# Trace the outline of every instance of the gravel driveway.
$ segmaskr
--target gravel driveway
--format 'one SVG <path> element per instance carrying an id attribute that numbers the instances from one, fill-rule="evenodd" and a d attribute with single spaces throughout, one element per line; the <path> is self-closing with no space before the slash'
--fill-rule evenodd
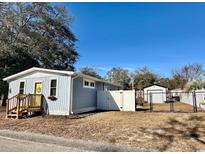
<path id="1" fill-rule="evenodd" d="M 81 151 L 85 151 L 80 149 L 70 147 L 60 146 L 52 144 L 41 143 L 28 141 L 3 137 L 0 136 L 0 151 L 3 152 L 73 152 L 77 151 L 77 152 Z"/>
<path id="2" fill-rule="evenodd" d="M 19 132 L 4 130 L 0 130 L 0 151 L 3 152 L 34 152 L 87 152 L 91 151 L 100 152 L 110 152 L 137 151 L 141 152 L 141 150 L 124 145 L 114 145 L 109 143 L 101 142 L 95 142 L 82 140 L 70 139 L 65 139 L 65 138 L 39 134 L 33 133 L 23 132 Z"/>

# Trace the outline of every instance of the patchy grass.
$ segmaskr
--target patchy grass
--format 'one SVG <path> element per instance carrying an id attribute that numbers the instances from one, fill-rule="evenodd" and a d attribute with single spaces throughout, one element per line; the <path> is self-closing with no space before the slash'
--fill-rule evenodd
<path id="1" fill-rule="evenodd" d="M 6 129 L 18 131 L 26 131 L 31 132 L 51 135 L 69 138 L 89 140 L 96 141 L 104 141 L 113 143 L 117 143 L 130 145 L 134 147 L 140 148 L 157 150 L 164 151 L 205 151 L 205 112 L 191 113 L 180 113 L 158 112 L 114 112 L 115 111 L 107 112 L 102 112 L 87 114 L 83 114 L 76 116 L 62 117 L 64 116 L 52 116 L 40 117 L 42 116 L 26 119 L 22 119 L 18 120 L 14 119 L 5 119 L 5 112 L 0 111 L 0 129 Z M 179 105 L 183 107 L 183 104 Z"/>

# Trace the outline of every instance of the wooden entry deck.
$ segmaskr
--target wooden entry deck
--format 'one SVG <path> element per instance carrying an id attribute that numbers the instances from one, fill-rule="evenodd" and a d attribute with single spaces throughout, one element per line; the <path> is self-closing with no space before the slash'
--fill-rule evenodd
<path id="1" fill-rule="evenodd" d="M 43 99 L 42 101 L 43 95 L 41 94 L 17 94 L 17 95 L 7 100 L 6 107 L 6 118 L 13 117 L 18 119 L 20 117 L 27 116 L 36 112 L 42 112 L 43 110 Z"/>

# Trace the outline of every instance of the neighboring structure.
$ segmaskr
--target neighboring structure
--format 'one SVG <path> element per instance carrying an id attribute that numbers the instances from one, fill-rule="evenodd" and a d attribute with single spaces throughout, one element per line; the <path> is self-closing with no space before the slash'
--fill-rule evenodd
<path id="1" fill-rule="evenodd" d="M 171 90 L 170 91 L 173 97 L 180 97 L 180 94 L 184 91 L 180 88 Z"/>
<path id="2" fill-rule="evenodd" d="M 150 94 L 152 94 L 152 103 L 162 103 L 166 102 L 166 91 L 169 90 L 165 87 L 158 85 L 154 84 L 156 85 L 152 85 L 144 88 L 144 101 L 148 102 L 149 104 L 150 102 Z"/>
<path id="3" fill-rule="evenodd" d="M 8 98 L 15 98 L 16 94 L 21 94 L 27 96 L 30 94 L 34 95 L 33 99 L 36 104 L 40 106 L 40 101 L 42 101 L 41 95 L 43 96 L 43 107 L 45 111 L 49 114 L 56 115 L 66 115 L 96 110 L 97 106 L 97 91 L 102 90 L 116 90 L 120 89 L 120 86 L 108 82 L 100 79 L 79 73 L 77 73 L 70 71 L 61 71 L 57 70 L 45 69 L 33 67 L 33 68 L 24 71 L 10 76 L 3 79 L 9 83 L 9 89 Z M 21 100 L 26 104 L 30 98 L 26 98 Z M 18 107 L 13 106 L 13 109 Z M 7 110 L 10 111 L 10 109 Z"/>
<path id="4" fill-rule="evenodd" d="M 176 102 L 176 101 L 180 102 L 180 97 L 183 91 L 181 88 L 176 88 L 178 89 L 174 89 L 169 91 L 169 95 L 171 100 Z"/>

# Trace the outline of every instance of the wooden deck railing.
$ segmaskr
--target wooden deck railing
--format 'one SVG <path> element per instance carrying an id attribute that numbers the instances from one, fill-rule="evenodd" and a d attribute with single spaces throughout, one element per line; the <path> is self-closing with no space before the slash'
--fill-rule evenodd
<path id="1" fill-rule="evenodd" d="M 42 110 L 42 95 L 40 94 L 17 94 L 17 95 L 12 97 L 7 100 L 6 107 L 6 113 L 7 117 L 12 114 L 16 116 L 17 119 L 23 112 L 27 112 L 32 111 Z"/>

